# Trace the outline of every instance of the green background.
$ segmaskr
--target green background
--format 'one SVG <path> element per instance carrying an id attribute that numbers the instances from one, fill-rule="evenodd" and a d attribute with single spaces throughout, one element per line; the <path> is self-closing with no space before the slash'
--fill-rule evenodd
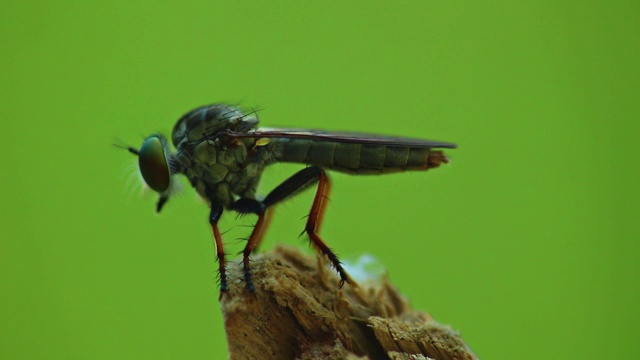
<path id="1" fill-rule="evenodd" d="M 0 136 L 3 148 L 0 190 L 0 359 L 214 359 L 228 356 L 217 295 L 216 266 L 205 204 L 186 185 L 182 196 L 169 202 L 160 216 L 154 215 L 155 196 L 140 191 L 135 158 L 112 143 L 139 145 L 144 136 L 159 130 L 168 135 L 177 117 L 195 106 L 220 101 L 260 108 L 262 125 L 376 132 L 457 142 L 460 148 L 451 152 L 452 165 L 430 172 L 364 177 L 333 174 L 334 186 L 323 230 L 324 239 L 347 261 L 367 252 L 377 258 L 413 305 L 461 331 L 465 341 L 484 359 L 639 358 L 639 275 L 638 178 L 640 5 L 637 1 L 603 2 L 342 2 L 144 2 L 127 0 L 102 2 L 3 2 L 0 9 Z M 308 193 L 280 207 L 263 248 L 282 242 L 307 248 L 305 238 L 298 238 L 312 195 Z M 232 252 L 239 251 L 249 230 L 230 213 L 221 222 Z M 268 170 L 261 190 L 267 191 L 301 166 L 279 165 Z"/>

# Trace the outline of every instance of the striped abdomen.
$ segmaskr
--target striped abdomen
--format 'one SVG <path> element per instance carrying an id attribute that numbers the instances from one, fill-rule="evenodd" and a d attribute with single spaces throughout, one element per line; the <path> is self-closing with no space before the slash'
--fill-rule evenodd
<path id="1" fill-rule="evenodd" d="M 409 170 L 426 170 L 430 168 L 438 167 L 442 162 L 447 163 L 448 159 L 441 151 L 426 147 L 420 147 L 328 141 L 324 140 L 296 139 L 279 138 L 272 140 L 275 161 L 294 162 L 315 165 L 328 169 L 354 174 L 379 174 L 397 172 Z"/>

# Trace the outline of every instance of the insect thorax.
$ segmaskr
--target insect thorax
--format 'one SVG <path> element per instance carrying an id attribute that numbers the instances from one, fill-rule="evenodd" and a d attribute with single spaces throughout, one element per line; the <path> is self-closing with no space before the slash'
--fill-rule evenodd
<path id="1" fill-rule="evenodd" d="M 256 189 L 263 169 L 269 162 L 269 151 L 263 146 L 256 146 L 256 140 L 252 138 L 235 139 L 231 141 L 223 135 L 228 130 L 239 132 L 245 132 L 255 128 L 258 122 L 256 116 L 247 116 L 237 109 L 224 105 L 211 105 L 196 109 L 186 114 L 179 120 L 174 128 L 172 138 L 177 150 L 175 158 L 182 173 L 186 175 L 198 193 L 208 201 L 218 203 L 226 207 L 230 207 L 236 197 L 255 198 Z"/>

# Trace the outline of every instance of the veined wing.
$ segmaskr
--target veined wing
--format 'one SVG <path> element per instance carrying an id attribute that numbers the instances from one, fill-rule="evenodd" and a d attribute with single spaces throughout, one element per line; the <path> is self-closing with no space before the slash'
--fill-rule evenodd
<path id="1" fill-rule="evenodd" d="M 230 137 L 243 138 L 254 138 L 258 139 L 265 138 L 279 138 L 300 139 L 346 143 L 407 147 L 428 149 L 435 148 L 455 148 L 458 146 L 453 143 L 420 139 L 389 136 L 374 134 L 351 132 L 334 132 L 318 130 L 297 129 L 262 128 L 257 130 L 244 133 L 232 132 L 225 134 Z"/>

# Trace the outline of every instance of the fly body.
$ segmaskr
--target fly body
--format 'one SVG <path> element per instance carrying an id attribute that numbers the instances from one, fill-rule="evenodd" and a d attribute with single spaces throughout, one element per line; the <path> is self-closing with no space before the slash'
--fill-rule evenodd
<path id="1" fill-rule="evenodd" d="M 272 163 L 271 153 L 258 144 L 260 139 L 251 137 L 241 138 L 233 137 L 232 133 L 246 133 L 257 128 L 258 121 L 255 115 L 246 115 L 234 108 L 220 104 L 197 108 L 179 119 L 173 130 L 172 139 L 177 151 L 174 157 L 177 166 L 189 180 L 199 194 L 208 201 L 230 209 L 237 198 L 255 198 L 257 186 L 262 172 L 267 164 Z"/>
<path id="2" fill-rule="evenodd" d="M 358 133 L 330 132 L 299 129 L 258 129 L 258 119 L 255 113 L 244 114 L 241 110 L 225 104 L 213 104 L 194 109 L 181 117 L 174 127 L 171 140 L 177 150 L 172 154 L 163 135 L 155 134 L 145 139 L 140 149 L 128 148 L 130 152 L 138 155 L 141 174 L 149 187 L 159 193 L 158 213 L 171 195 L 173 178 L 176 174 L 184 174 L 196 190 L 210 205 L 210 222 L 216 246 L 221 285 L 221 297 L 227 289 L 225 262 L 222 239 L 217 224 L 224 210 L 257 215 L 258 219 L 243 252 L 244 277 L 247 289 L 253 291 L 249 260 L 252 251 L 259 245 L 269 221 L 269 211 L 277 204 L 307 188 L 316 185 L 316 192 L 305 229 L 315 249 L 328 258 L 341 277 L 340 285 L 351 280 L 336 256 L 318 235 L 318 230 L 323 214 L 330 185 L 325 169 L 354 174 L 381 174 L 412 170 L 429 170 L 449 161 L 440 148 L 456 148 L 453 143 Z M 276 162 L 294 162 L 308 165 L 274 189 L 261 200 L 256 199 L 256 190 L 265 167 Z"/>

